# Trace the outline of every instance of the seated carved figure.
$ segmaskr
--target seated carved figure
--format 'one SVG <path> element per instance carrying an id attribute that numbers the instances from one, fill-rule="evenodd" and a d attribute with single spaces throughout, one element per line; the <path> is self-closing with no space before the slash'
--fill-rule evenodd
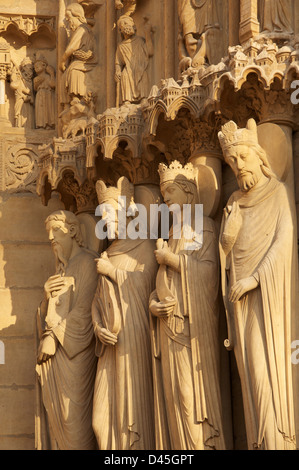
<path id="1" fill-rule="evenodd" d="M 38 380 L 37 389 L 36 448 L 42 450 L 92 450 L 96 448 L 96 442 L 92 428 L 92 408 L 93 390 L 96 368 L 95 345 L 91 314 L 91 305 L 97 282 L 95 255 L 84 248 L 82 236 L 78 219 L 73 213 L 66 211 L 56 211 L 46 219 L 46 226 L 56 259 L 57 270 L 55 275 L 50 277 L 45 285 L 46 297 L 39 310 L 37 320 L 39 343 L 36 368 Z"/>
<path id="2" fill-rule="evenodd" d="M 232 169 L 237 179 L 240 190 L 232 194 L 224 211 L 220 240 L 220 249 L 222 272 L 222 287 L 227 316 L 229 337 L 226 343 L 227 348 L 234 350 L 241 380 L 248 449 L 279 450 L 296 449 L 293 401 L 291 359 L 291 322 L 294 288 L 291 277 L 294 243 L 293 223 L 289 199 L 286 188 L 271 171 L 266 153 L 259 144 L 256 123 L 252 118 L 245 129 L 239 129 L 235 123 L 231 121 L 223 126 L 219 136 L 225 160 Z"/>
<path id="3" fill-rule="evenodd" d="M 218 329 L 219 313 L 218 299 L 219 287 L 218 275 L 219 271 L 217 238 L 213 221 L 205 216 L 203 222 L 202 246 L 199 233 L 192 235 L 185 232 L 183 217 L 179 217 L 180 223 L 171 229 L 169 242 L 158 241 L 155 253 L 159 268 L 156 284 L 156 290 L 152 293 L 150 301 L 155 405 L 156 448 L 162 450 L 191 450 L 224 449 L 225 445 L 223 432 L 220 389 Z M 198 193 L 195 168 L 190 163 L 184 168 L 177 162 L 173 162 L 168 169 L 163 163 L 159 166 L 161 192 L 165 202 L 169 207 L 176 203 L 179 216 L 183 211 L 184 205 L 191 205 L 191 228 L 195 231 L 195 206 L 198 202 Z"/>

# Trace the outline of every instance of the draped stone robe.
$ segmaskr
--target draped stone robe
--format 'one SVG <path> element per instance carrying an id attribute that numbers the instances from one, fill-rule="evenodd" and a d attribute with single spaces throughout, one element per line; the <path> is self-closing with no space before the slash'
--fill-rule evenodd
<path id="1" fill-rule="evenodd" d="M 262 30 L 270 32 L 291 33 L 293 32 L 292 20 L 293 14 L 293 0 L 261 0 L 262 26 Z"/>
<path id="2" fill-rule="evenodd" d="M 96 442 L 92 428 L 92 409 L 93 391 L 96 368 L 95 343 L 91 314 L 91 306 L 97 283 L 97 272 L 93 254 L 82 249 L 80 253 L 70 260 L 66 269 L 65 276 L 69 279 L 74 278 L 74 289 L 72 295 L 57 297 L 55 312 L 48 310 L 46 319 L 38 314 L 38 326 L 43 335 L 54 334 L 57 342 L 57 349 L 55 355 L 41 364 L 36 366 L 37 374 L 36 447 L 41 450 L 92 450 L 96 448 Z M 55 303 L 55 298 L 50 301 Z"/>
<path id="3" fill-rule="evenodd" d="M 214 26 L 219 23 L 217 7 L 217 0 L 178 0 L 178 12 L 180 20 L 182 26 L 183 36 L 186 36 L 187 34 L 191 34 L 199 36 L 204 33 L 208 26 L 209 27 Z"/>
<path id="4" fill-rule="evenodd" d="M 148 306 L 150 294 L 153 290 L 157 268 L 157 264 L 154 255 L 155 243 L 149 240 L 133 240 L 128 239 L 114 241 L 107 251 L 110 260 L 117 270 L 117 283 L 104 276 L 100 275 L 93 305 L 92 312 L 94 324 L 99 325 L 118 335 L 118 340 L 116 346 L 106 346 L 97 338 L 96 354 L 99 358 L 95 385 L 93 411 L 93 426 L 100 450 L 151 450 L 155 449 L 154 434 L 153 390 Z"/>
<path id="5" fill-rule="evenodd" d="M 147 72 L 149 61 L 149 55 L 145 39 L 139 36 L 134 36 L 122 41 L 118 46 L 116 53 L 116 58 L 115 65 L 120 67 L 122 71 L 121 76 L 120 86 L 122 101 L 137 102 L 148 96 L 149 90 L 149 82 Z"/>
<path id="6" fill-rule="evenodd" d="M 187 450 L 224 449 L 225 445 L 223 433 L 220 389 L 219 352 L 218 334 L 219 312 L 218 300 L 219 278 L 218 244 L 214 225 L 212 219 L 204 218 L 203 247 L 197 251 L 186 251 L 184 235 L 179 241 L 171 237 L 168 244 L 171 251 L 180 256 L 180 268 L 178 272 L 167 266 L 167 277 L 165 281 L 172 295 L 177 302 L 173 314 L 166 319 L 151 316 L 151 325 L 154 380 L 156 445 L 158 450 Z M 151 297 L 158 301 L 158 287 Z"/>
<path id="7" fill-rule="evenodd" d="M 63 75 L 63 79 L 61 82 L 61 88 L 62 102 L 66 103 L 70 102 L 70 95 L 81 97 L 87 97 L 86 76 L 87 72 L 91 71 L 96 62 L 95 53 L 95 39 L 90 27 L 86 24 L 82 24 L 72 33 L 70 42 L 66 50 L 69 48 L 74 50 L 73 54 L 72 54 L 70 63 Z M 89 59 L 82 59 L 80 55 L 81 52 L 86 53 L 92 53 Z"/>
<path id="8" fill-rule="evenodd" d="M 294 290 L 291 277 L 294 235 L 294 229 L 286 187 L 272 177 L 266 185 L 260 188 L 253 188 L 247 193 L 239 191 L 233 194 L 227 206 L 229 212 L 235 202 L 239 205 L 242 218 L 241 227 L 234 243 L 230 248 L 223 249 L 225 228 L 230 216 L 224 216 L 221 232 L 220 247 L 223 293 L 227 311 L 228 325 L 234 349 L 241 381 L 248 446 L 249 449 L 283 450 L 295 448 L 295 439 L 291 358 L 291 324 Z M 232 304 L 227 300 L 231 286 L 240 279 L 244 279 L 253 275 L 259 279 L 259 286 L 242 297 L 239 302 Z"/>

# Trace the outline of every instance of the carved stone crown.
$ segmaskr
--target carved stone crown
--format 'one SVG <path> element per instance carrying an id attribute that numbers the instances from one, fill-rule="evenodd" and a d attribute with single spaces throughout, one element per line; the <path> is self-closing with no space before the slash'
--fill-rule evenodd
<path id="1" fill-rule="evenodd" d="M 160 162 L 158 171 L 160 176 L 160 184 L 172 181 L 185 181 L 187 180 L 197 186 L 197 172 L 192 163 L 189 163 L 183 167 L 181 163 L 177 161 L 173 161 L 168 167 L 164 164 Z"/>
<path id="2" fill-rule="evenodd" d="M 254 119 L 250 119 L 247 124 L 247 128 L 240 129 L 235 122 L 231 121 L 222 126 L 221 130 L 218 134 L 219 141 L 223 151 L 234 145 L 246 145 L 257 144 L 258 142 L 257 126 Z"/>
<path id="3" fill-rule="evenodd" d="M 98 180 L 96 184 L 96 189 L 99 205 L 107 202 L 113 200 L 117 202 L 119 197 L 126 197 L 126 203 L 128 207 L 134 198 L 134 186 L 129 181 L 126 177 L 122 177 L 118 180 L 116 188 L 112 186 L 108 188 L 103 180 Z"/>

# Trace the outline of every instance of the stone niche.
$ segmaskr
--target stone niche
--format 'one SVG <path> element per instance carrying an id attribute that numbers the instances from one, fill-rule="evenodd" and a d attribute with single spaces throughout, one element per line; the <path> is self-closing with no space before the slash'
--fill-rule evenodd
<path id="1" fill-rule="evenodd" d="M 44 412 L 42 389 L 36 369 L 39 341 L 36 318 L 44 307 L 45 284 L 57 268 L 45 224 L 46 217 L 58 210 L 71 212 L 79 221 L 86 247 L 96 260 L 113 245 L 95 238 L 95 226 L 101 219 L 96 210 L 103 192 L 109 194 L 125 194 L 146 206 L 164 202 L 160 187 L 161 167 L 185 174 L 193 167 L 199 200 L 203 205 L 204 215 L 214 226 L 215 258 L 219 261 L 218 243 L 224 209 L 238 185 L 217 135 L 230 120 L 243 130 L 253 119 L 257 125 L 256 138 L 267 155 L 271 170 L 286 187 L 292 219 L 291 230 L 297 243 L 299 204 L 299 109 L 293 86 L 299 79 L 299 4 L 294 0 L 92 0 L 0 0 L 0 303 L 2 307 L 0 322 L 0 449 L 19 450 L 57 448 L 67 434 L 44 443 L 39 430 L 50 418 Z M 249 445 L 245 422 L 247 415 L 243 378 L 232 348 L 228 347 L 229 329 L 225 300 L 220 287 L 217 291 L 218 332 L 207 348 L 218 347 L 219 394 L 215 387 L 207 399 L 217 399 L 222 410 L 222 447 L 231 450 L 246 450 Z M 293 381 L 294 433 L 299 443 L 298 366 L 292 363 Z M 156 439 L 167 443 L 170 431 L 153 405 L 151 419 L 156 420 Z M 292 341 L 298 340 L 298 304 L 295 300 L 291 305 L 293 315 L 290 333 Z M 293 251 L 291 282 L 297 292 L 297 245 Z M 110 298 L 107 312 L 116 318 L 120 292 Z M 101 432 L 94 417 L 94 441 L 100 442 L 99 431 L 107 439 L 111 430 L 108 425 Z M 199 381 L 189 393 L 197 404 L 200 393 Z M 153 368 L 146 380 L 158 380 L 154 353 Z M 56 335 L 52 347 L 64 349 L 64 340 Z M 87 428 L 91 430 L 93 410 L 90 406 Z M 111 443 L 102 447 L 108 450 L 118 449 Z M 93 324 L 93 341 L 99 325 Z M 131 390 L 124 390 L 124 397 L 130 397 Z M 89 294 L 86 302 L 92 303 L 93 294 Z M 151 302 L 149 298 L 141 301 L 147 306 Z M 58 310 L 60 299 L 51 308 Z M 152 314 L 147 310 L 148 320 L 152 322 Z M 145 354 L 152 355 L 150 345 Z M 204 333 L 199 329 L 196 340 Z"/>

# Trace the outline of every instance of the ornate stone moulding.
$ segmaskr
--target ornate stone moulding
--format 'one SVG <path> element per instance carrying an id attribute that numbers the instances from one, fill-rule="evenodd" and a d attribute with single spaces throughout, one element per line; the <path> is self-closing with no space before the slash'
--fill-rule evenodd
<path id="1" fill-rule="evenodd" d="M 50 17 L 28 15 L 5 15 L 3 13 L 0 17 L 0 34 L 5 33 L 11 24 L 14 27 L 25 36 L 28 37 L 34 33 L 38 32 L 39 28 L 43 27 L 47 28 L 50 33 L 55 33 L 56 29 L 56 20 L 54 16 Z"/>
<path id="2" fill-rule="evenodd" d="M 0 176 L 0 189 L 10 193 L 26 192 L 30 192 L 34 193 L 36 189 L 36 182 L 38 174 L 37 159 L 37 148 L 33 145 L 27 145 L 24 143 L 10 144 L 4 144 L 5 148 L 5 158 L 3 158 L 2 169 L 2 173 Z"/>
<path id="3" fill-rule="evenodd" d="M 183 108 L 189 110 L 191 115 L 196 118 L 204 114 L 209 108 L 212 103 L 210 97 L 212 94 L 213 82 L 208 79 L 208 75 L 205 76 L 207 82 L 205 85 L 200 81 L 198 71 L 191 70 L 184 75 L 183 80 L 176 82 L 173 78 L 162 81 L 160 88 L 156 86 L 153 87 L 148 98 L 148 105 L 144 109 L 144 113 L 147 131 L 151 135 L 156 135 L 159 117 L 163 113 L 166 121 L 172 121 L 176 119 L 179 111 Z M 214 73 L 219 73 L 218 70 Z"/>
<path id="4" fill-rule="evenodd" d="M 61 138 L 53 138 L 53 143 L 38 147 L 40 152 L 38 161 L 39 175 L 37 181 L 37 193 L 39 196 L 43 196 L 46 183 L 47 181 L 51 186 L 52 191 L 56 190 L 59 184 L 63 179 L 66 173 L 72 172 L 77 182 L 81 185 L 83 184 L 86 178 L 86 146 L 85 137 L 76 137 L 72 140 L 65 140 Z"/>
<path id="5" fill-rule="evenodd" d="M 104 160 L 109 160 L 113 159 L 113 154 L 121 142 L 125 141 L 134 158 L 138 157 L 140 153 L 142 136 L 144 128 L 144 119 L 141 110 L 141 106 L 131 104 L 125 105 L 120 108 L 112 108 L 108 109 L 101 115 L 97 117 L 98 123 L 93 122 L 88 126 L 86 131 L 87 141 L 87 156 L 86 165 L 88 169 L 94 167 L 94 161 L 97 155 L 97 148 L 100 146 L 104 156 Z"/>
<path id="6" fill-rule="evenodd" d="M 222 117 L 223 101 L 223 92 L 228 83 L 232 84 L 232 89 L 236 96 L 240 92 L 251 109 L 255 109 L 257 119 L 261 122 L 280 122 L 295 125 L 295 108 L 290 99 L 292 81 L 299 75 L 299 40 L 295 38 L 286 44 L 278 45 L 265 36 L 257 39 L 251 39 L 242 45 L 233 46 L 228 49 L 228 55 L 217 65 L 204 66 L 196 69 L 191 67 L 182 73 L 179 80 L 168 78 L 153 86 L 149 95 L 141 104 L 125 104 L 118 108 L 110 108 L 95 118 L 87 120 L 85 135 L 54 139 L 52 144 L 42 147 L 38 165 L 39 173 L 37 188 L 38 194 L 42 195 L 44 185 L 47 179 L 53 191 L 57 188 L 67 172 L 71 171 L 80 187 L 87 179 L 92 180 L 95 176 L 95 162 L 101 149 L 104 161 L 113 162 L 117 149 L 125 143 L 132 162 L 141 161 L 147 139 L 156 138 L 160 115 L 164 115 L 164 121 L 176 121 L 181 110 L 188 111 L 191 119 L 189 124 L 192 128 L 190 146 L 191 155 L 198 152 L 201 144 L 203 152 L 219 153 L 219 148 L 210 147 L 214 140 L 214 130 L 222 119 L 226 119 L 225 112 Z M 185 137 L 190 139 L 190 128 Z M 251 81 L 255 74 L 257 83 Z M 211 128 L 206 123 L 212 123 Z"/>
<path id="7" fill-rule="evenodd" d="M 280 47 L 269 39 L 262 38 L 258 42 L 252 39 L 242 46 L 238 46 L 230 47 L 228 53 L 226 60 L 226 69 L 216 83 L 214 99 L 218 99 L 222 89 L 223 82 L 227 78 L 232 82 L 236 91 L 240 90 L 242 86 L 246 81 L 249 74 L 253 72 L 257 74 L 265 89 L 269 90 L 276 77 L 282 80 L 284 89 L 289 90 L 294 74 L 298 74 L 299 70 L 298 51 L 298 44 L 293 41 Z"/>
<path id="8" fill-rule="evenodd" d="M 166 121 L 175 120 L 181 108 L 186 108 L 196 118 L 206 115 L 211 111 L 217 111 L 217 105 L 220 101 L 222 92 L 227 80 L 233 84 L 235 92 L 239 91 L 247 80 L 249 75 L 253 73 L 257 75 L 265 90 L 269 90 L 276 79 L 281 80 L 283 90 L 289 92 L 294 76 L 299 75 L 299 45 L 295 40 L 280 47 L 269 39 L 263 37 L 257 41 L 251 39 L 247 43 L 229 48 L 227 56 L 219 64 L 198 69 L 190 68 L 182 75 L 180 80 L 176 82 L 173 78 L 162 81 L 160 87 L 155 85 L 152 89 L 147 101 L 148 105 L 144 110 L 144 114 L 148 132 L 151 136 L 156 134 L 159 116 L 163 114 Z"/>

